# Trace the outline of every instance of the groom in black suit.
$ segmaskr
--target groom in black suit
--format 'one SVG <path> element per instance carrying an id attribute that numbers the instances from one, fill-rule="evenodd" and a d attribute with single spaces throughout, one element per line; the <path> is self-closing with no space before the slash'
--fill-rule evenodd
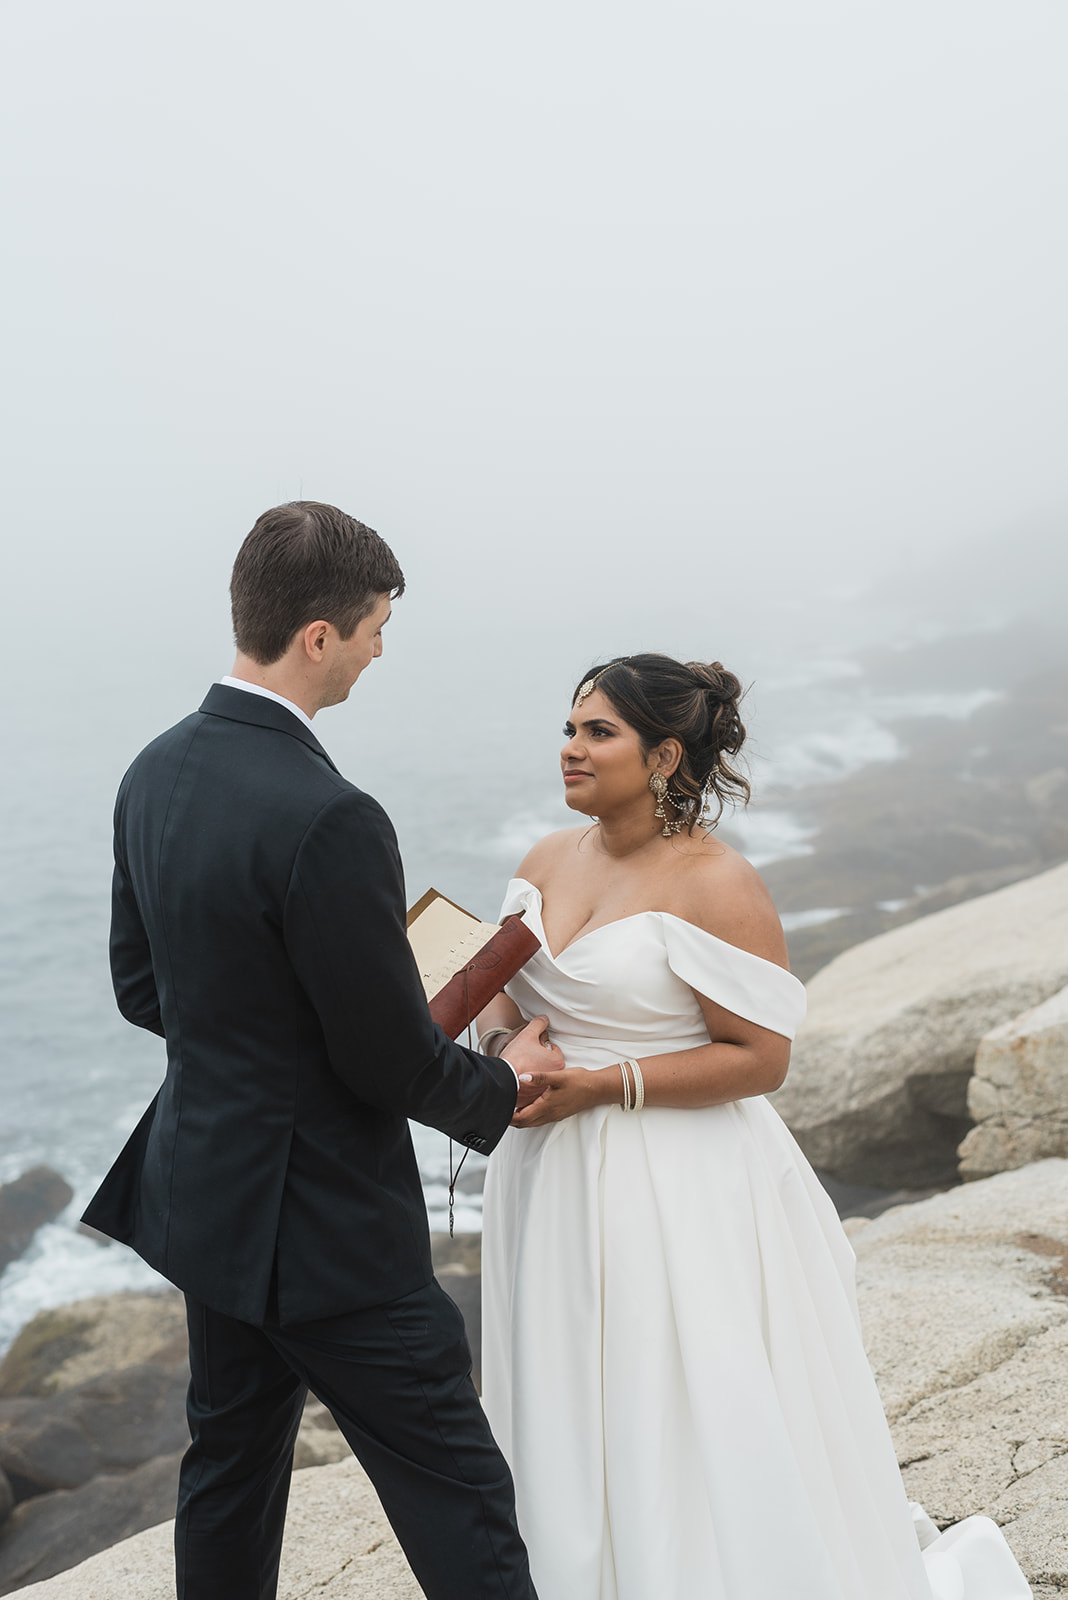
<path id="1" fill-rule="evenodd" d="M 384 540 L 334 507 L 301 501 L 261 516 L 237 555 L 231 586 L 237 655 L 233 676 L 212 687 L 198 711 L 148 745 L 125 776 L 117 799 L 111 960 L 118 1005 L 127 1019 L 166 1038 L 168 1065 L 164 1084 L 86 1212 L 86 1222 L 131 1246 L 186 1293 L 190 1339 L 189 1448 L 182 1465 L 175 1535 L 179 1600 L 274 1600 L 295 1438 L 308 1389 L 328 1406 L 372 1480 L 424 1593 L 433 1600 L 534 1600 L 525 1551 L 516 1528 L 512 1482 L 474 1391 L 462 1318 L 432 1276 L 427 1219 L 406 1119 L 413 1117 L 480 1151 L 491 1151 L 531 1091 L 517 1076 L 564 1064 L 542 1041 L 542 1018 L 506 1045 L 508 1060 L 484 1057 L 451 1042 L 431 1020 L 405 932 L 405 891 L 394 832 L 381 806 L 339 774 L 311 728 L 315 711 L 342 700 L 373 657 L 404 576 Z"/>

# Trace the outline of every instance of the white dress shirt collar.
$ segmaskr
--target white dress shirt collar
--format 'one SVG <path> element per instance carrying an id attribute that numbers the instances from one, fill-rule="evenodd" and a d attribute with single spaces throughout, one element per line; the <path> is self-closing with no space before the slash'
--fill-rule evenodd
<path id="1" fill-rule="evenodd" d="M 311 731 L 315 733 L 311 719 L 303 709 L 288 699 L 267 688 L 230 676 L 225 676 L 219 680 L 221 684 L 270 699 L 281 705 L 293 714 Z"/>

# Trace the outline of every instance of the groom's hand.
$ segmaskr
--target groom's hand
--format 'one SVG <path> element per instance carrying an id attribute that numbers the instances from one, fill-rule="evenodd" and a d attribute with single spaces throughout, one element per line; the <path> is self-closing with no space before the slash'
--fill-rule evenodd
<path id="1" fill-rule="evenodd" d="M 549 1041 L 547 1035 L 549 1020 L 547 1016 L 540 1016 L 533 1019 L 507 1042 L 501 1052 L 501 1057 L 513 1067 L 520 1079 L 516 1107 L 518 1112 L 541 1096 L 542 1087 L 523 1081 L 524 1076 L 539 1075 L 547 1071 L 559 1071 L 565 1069 L 566 1063 L 559 1047 Z"/>

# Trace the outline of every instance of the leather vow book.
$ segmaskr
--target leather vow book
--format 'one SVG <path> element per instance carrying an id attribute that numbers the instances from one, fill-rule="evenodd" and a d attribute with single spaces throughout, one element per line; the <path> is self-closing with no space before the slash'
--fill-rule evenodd
<path id="1" fill-rule="evenodd" d="M 540 941 L 522 920 L 522 913 L 509 914 L 500 925 L 484 923 L 431 888 L 407 914 L 408 938 L 416 957 L 432 1017 L 452 1039 L 456 1039 L 471 1026 L 478 1014 L 540 948 Z"/>

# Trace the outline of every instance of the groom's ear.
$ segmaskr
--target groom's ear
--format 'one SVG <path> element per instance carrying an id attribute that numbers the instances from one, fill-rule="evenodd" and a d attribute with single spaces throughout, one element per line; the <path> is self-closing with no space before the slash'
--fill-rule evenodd
<path id="1" fill-rule="evenodd" d="M 320 619 L 308 624 L 298 635 L 303 647 L 303 651 L 310 660 L 320 664 L 325 658 L 326 643 L 332 626 L 324 620 Z"/>

